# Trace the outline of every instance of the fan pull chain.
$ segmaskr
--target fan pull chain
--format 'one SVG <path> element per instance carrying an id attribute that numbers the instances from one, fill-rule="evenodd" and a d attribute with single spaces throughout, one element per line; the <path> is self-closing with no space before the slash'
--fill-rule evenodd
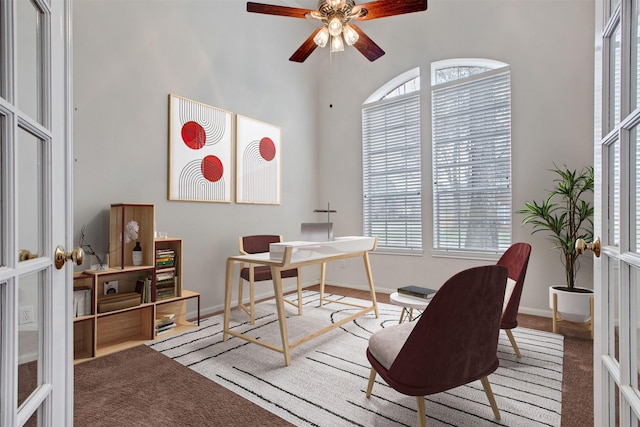
<path id="1" fill-rule="evenodd" d="M 330 96 L 329 108 L 333 108 L 332 100 L 333 94 L 333 73 L 332 54 L 331 49 L 328 49 L 329 53 L 329 98 Z"/>

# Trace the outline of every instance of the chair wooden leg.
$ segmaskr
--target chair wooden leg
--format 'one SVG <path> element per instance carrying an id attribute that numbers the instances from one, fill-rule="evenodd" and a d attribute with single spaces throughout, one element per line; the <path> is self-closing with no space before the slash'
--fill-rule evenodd
<path id="1" fill-rule="evenodd" d="M 481 381 L 482 385 L 487 396 L 493 411 L 494 415 L 495 418 L 499 420 L 501 418 L 499 410 L 489 382 L 488 377 L 485 377 L 481 379 Z"/>
<path id="2" fill-rule="evenodd" d="M 297 285 L 298 305 L 298 315 L 302 316 L 302 286 L 301 273 L 300 269 L 298 269 L 297 280 Z"/>
<path id="3" fill-rule="evenodd" d="M 242 300 L 243 292 L 243 284 L 244 286 L 243 278 L 241 277 L 239 277 L 238 290 L 238 307 L 239 309 L 243 309 L 243 304 Z M 240 268 L 241 271 L 242 267 L 242 265 Z"/>
<path id="4" fill-rule="evenodd" d="M 416 396 L 418 411 L 418 423 L 420 427 L 426 427 L 426 419 L 425 404 L 425 400 L 424 396 Z"/>
<path id="5" fill-rule="evenodd" d="M 255 312 L 254 285 L 253 281 L 251 281 L 249 286 L 250 296 L 250 322 L 252 325 L 255 324 Z"/>
<path id="6" fill-rule="evenodd" d="M 521 356 L 521 354 L 518 347 L 514 337 L 512 333 L 511 329 L 505 329 L 505 331 L 515 352 L 516 355 L 519 359 Z"/>
<path id="7" fill-rule="evenodd" d="M 321 263 L 320 282 L 320 295 L 319 306 L 323 306 L 324 294 L 325 279 L 326 273 L 326 263 Z"/>
<path id="8" fill-rule="evenodd" d="M 377 373 L 374 368 L 371 368 L 368 385 L 367 388 L 366 393 L 366 397 L 369 398 L 370 397 Z"/>

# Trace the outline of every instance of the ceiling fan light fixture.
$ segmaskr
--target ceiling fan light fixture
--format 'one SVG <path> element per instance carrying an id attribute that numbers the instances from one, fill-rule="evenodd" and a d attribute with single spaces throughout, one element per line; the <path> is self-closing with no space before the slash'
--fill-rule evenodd
<path id="1" fill-rule="evenodd" d="M 354 44 L 359 39 L 359 35 L 351 26 L 347 25 L 345 25 L 343 31 L 344 39 L 346 43 L 350 46 Z"/>
<path id="2" fill-rule="evenodd" d="M 339 18 L 335 16 L 329 21 L 328 26 L 328 30 L 329 32 L 334 38 L 338 36 L 342 33 L 343 29 L 343 25 Z"/>
<path id="3" fill-rule="evenodd" d="M 326 1 L 328 5 L 335 9 L 340 4 L 341 0 L 328 0 Z"/>
<path id="4" fill-rule="evenodd" d="M 337 36 L 332 36 L 331 41 L 331 53 L 344 51 L 344 44 L 341 36 L 339 35 Z"/>
<path id="5" fill-rule="evenodd" d="M 313 40 L 316 44 L 318 46 L 322 48 L 325 47 L 329 39 L 329 32 L 327 28 L 323 27 L 315 36 Z"/>

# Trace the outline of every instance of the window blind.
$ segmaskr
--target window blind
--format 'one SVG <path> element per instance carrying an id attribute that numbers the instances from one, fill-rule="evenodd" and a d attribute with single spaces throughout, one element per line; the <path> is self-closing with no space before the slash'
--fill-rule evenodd
<path id="1" fill-rule="evenodd" d="M 511 243 L 511 129 L 510 72 L 503 69 L 434 87 L 432 91 L 433 175 L 433 208 L 434 250 L 444 250 L 482 252 L 500 252 L 506 250 Z"/>
<path id="2" fill-rule="evenodd" d="M 362 121 L 363 139 L 364 235 L 378 237 L 378 247 L 390 249 L 422 249 L 421 194 L 420 102 L 419 92 L 379 101 L 363 107 Z"/>

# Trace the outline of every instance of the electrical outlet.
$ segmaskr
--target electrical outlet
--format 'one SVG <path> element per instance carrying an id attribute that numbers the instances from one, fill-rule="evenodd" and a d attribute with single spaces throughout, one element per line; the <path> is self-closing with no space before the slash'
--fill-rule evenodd
<path id="1" fill-rule="evenodd" d="M 24 324 L 33 323 L 34 321 L 34 307 L 32 306 L 25 306 L 19 308 L 19 317 L 18 322 L 20 325 Z"/>
<path id="2" fill-rule="evenodd" d="M 340 259 L 340 266 L 341 268 L 345 268 L 346 266 L 346 260 L 342 259 L 341 261 Z"/>

